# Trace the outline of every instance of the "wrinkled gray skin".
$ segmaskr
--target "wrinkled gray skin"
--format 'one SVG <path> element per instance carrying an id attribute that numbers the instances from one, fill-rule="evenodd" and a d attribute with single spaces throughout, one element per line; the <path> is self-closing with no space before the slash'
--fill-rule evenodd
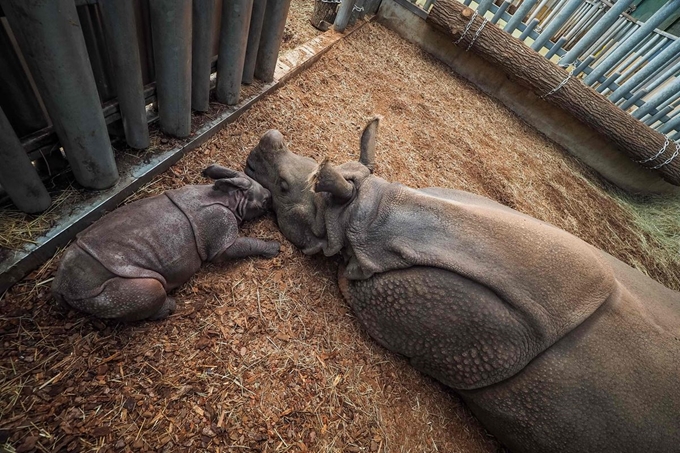
<path id="1" fill-rule="evenodd" d="M 385 347 L 409 358 L 413 366 L 456 390 L 486 427 L 515 452 L 680 452 L 680 296 L 620 261 L 564 231 L 482 197 L 461 191 L 438 188 L 415 190 L 372 175 L 377 118 L 368 125 L 362 136 L 360 162 L 333 166 L 288 152 L 279 131 L 268 131 L 248 157 L 246 173 L 271 191 L 278 224 L 284 235 L 306 253 L 344 254 L 346 266 L 340 270 L 340 289 L 371 336 Z"/>
<path id="2" fill-rule="evenodd" d="M 204 175 L 217 180 L 213 185 L 192 185 L 134 202 L 115 210 L 78 235 L 76 240 L 65 252 L 53 282 L 52 290 L 55 299 L 91 315 L 124 321 L 152 320 L 165 318 L 175 310 L 176 302 L 167 293 L 185 283 L 200 267 L 203 262 L 221 263 L 233 259 L 256 255 L 271 257 L 278 255 L 279 243 L 238 237 L 238 228 L 243 221 L 252 219 L 264 214 L 271 205 L 270 192 L 243 173 L 214 165 L 204 170 Z"/>

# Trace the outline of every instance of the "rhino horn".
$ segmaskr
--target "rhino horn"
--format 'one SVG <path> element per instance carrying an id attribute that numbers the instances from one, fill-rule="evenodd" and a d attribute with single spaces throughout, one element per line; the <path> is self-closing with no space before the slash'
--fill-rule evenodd
<path id="1" fill-rule="evenodd" d="M 377 115 L 365 127 L 361 137 L 360 146 L 360 157 L 359 162 L 366 166 L 372 174 L 375 167 L 375 149 L 376 139 L 379 123 L 381 116 Z"/>
<path id="2" fill-rule="evenodd" d="M 336 202 L 343 204 L 350 200 L 354 193 L 354 185 L 346 180 L 330 163 L 328 159 L 324 159 L 315 172 L 311 176 L 310 181 L 313 185 L 315 192 L 327 192 L 331 194 Z"/>
<path id="3" fill-rule="evenodd" d="M 265 134 L 261 138 L 258 146 L 262 151 L 269 152 L 280 152 L 286 149 L 283 135 L 279 130 L 272 129 L 265 132 Z"/>

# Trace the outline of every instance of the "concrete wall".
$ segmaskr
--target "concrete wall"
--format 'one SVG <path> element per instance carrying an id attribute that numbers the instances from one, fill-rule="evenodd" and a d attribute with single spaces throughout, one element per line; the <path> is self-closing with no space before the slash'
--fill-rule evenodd
<path id="1" fill-rule="evenodd" d="M 398 33 L 406 39 L 417 44 L 429 53 L 452 68 L 454 72 L 477 86 L 488 95 L 498 100 L 523 119 L 616 185 L 630 192 L 641 193 L 669 193 L 680 194 L 680 188 L 667 183 L 655 172 L 647 170 L 636 164 L 626 155 L 592 129 L 561 109 L 541 99 L 529 90 L 510 80 L 504 72 L 472 53 L 468 53 L 454 44 L 451 38 L 436 30 L 422 18 L 410 11 L 395 0 L 382 0 L 378 15 L 379 22 Z"/>

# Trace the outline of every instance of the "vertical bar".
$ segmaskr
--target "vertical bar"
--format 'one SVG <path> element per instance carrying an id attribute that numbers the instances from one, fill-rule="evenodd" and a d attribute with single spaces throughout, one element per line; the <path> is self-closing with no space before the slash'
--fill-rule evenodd
<path id="1" fill-rule="evenodd" d="M 604 93 L 604 92 L 614 81 L 618 79 L 621 75 L 620 73 L 616 72 L 609 77 L 598 87 L 596 91 L 600 93 Z"/>
<path id="2" fill-rule="evenodd" d="M 223 3 L 222 18 L 222 25 L 220 33 L 219 55 L 217 65 L 217 78 L 216 97 L 218 101 L 229 105 L 238 104 L 243 71 L 253 4 L 253 0 L 232 0 Z"/>
<path id="3" fill-rule="evenodd" d="M 624 102 L 620 107 L 621 109 L 625 111 L 629 109 L 631 107 L 636 104 L 637 101 L 648 94 L 648 91 L 645 89 L 640 89 L 640 90 L 636 92 L 633 96 Z"/>
<path id="4" fill-rule="evenodd" d="M 541 0 L 537 7 L 536 7 L 527 20 L 527 23 L 529 23 L 535 19 L 536 19 L 538 15 L 539 15 L 541 10 L 549 0 Z M 540 22 L 540 19 L 539 21 L 536 22 Z"/>
<path id="5" fill-rule="evenodd" d="M 651 55 L 654 55 L 658 50 L 664 46 L 668 39 L 657 34 L 654 35 L 639 51 L 633 53 L 633 58 L 628 62 L 628 66 L 626 70 L 621 73 L 621 80 L 625 80 L 642 66 L 648 63 Z"/>
<path id="6" fill-rule="evenodd" d="M 680 130 L 680 117 L 680 111 L 677 113 L 667 122 L 660 128 L 660 132 L 664 134 L 666 134 L 670 132 L 675 129 Z"/>
<path id="7" fill-rule="evenodd" d="M 0 109 L 0 160 L 2 164 L 0 168 L 0 182 L 14 204 L 22 211 L 33 214 L 41 212 L 48 208 L 52 201 L 48 193 L 9 122 L 2 109 Z"/>
<path id="8" fill-rule="evenodd" d="M 334 30 L 341 33 L 344 31 L 349 23 L 350 17 L 355 5 L 356 0 L 342 0 L 337 13 L 336 18 L 334 22 Z"/>
<path id="9" fill-rule="evenodd" d="M 127 143 L 133 148 L 142 149 L 149 146 L 149 134 L 143 89 L 140 59 L 137 34 L 132 0 L 99 0 L 113 72 L 114 81 Z"/>
<path id="10" fill-rule="evenodd" d="M 651 17 L 636 31 L 624 41 L 605 58 L 585 79 L 585 84 L 592 85 L 624 56 L 629 52 L 645 37 L 655 29 L 657 25 L 664 21 L 670 13 L 680 8 L 680 0 L 670 0 Z"/>
<path id="11" fill-rule="evenodd" d="M 525 29 L 521 34 L 519 40 L 523 41 L 528 37 L 539 22 L 538 18 L 533 18 L 527 25 Z"/>
<path id="12" fill-rule="evenodd" d="M 669 98 L 680 91 L 680 78 L 676 78 L 663 88 L 656 94 L 649 99 L 632 114 L 635 118 L 641 119 L 650 112 Z"/>
<path id="13" fill-rule="evenodd" d="M 615 102 L 622 98 L 627 92 L 631 90 L 644 80 L 655 71 L 668 63 L 669 59 L 680 53 L 680 38 L 677 39 L 652 60 L 618 88 L 610 97 L 610 101 Z"/>
<path id="14" fill-rule="evenodd" d="M 525 0 L 516 11 L 515 13 L 507 23 L 503 30 L 511 34 L 523 20 L 534 5 L 536 4 L 537 0 Z"/>
<path id="15" fill-rule="evenodd" d="M 558 39 L 558 40 L 551 48 L 544 57 L 549 60 L 553 56 L 555 55 L 564 44 L 566 42 L 566 38 L 563 36 Z"/>
<path id="16" fill-rule="evenodd" d="M 644 123 L 650 126 L 657 122 L 658 121 L 664 116 L 671 112 L 673 110 L 673 106 L 669 105 L 667 105 L 656 113 L 656 114 L 645 120 Z"/>
<path id="17" fill-rule="evenodd" d="M 265 82 L 271 82 L 273 79 L 282 38 L 291 0 L 267 0 L 267 6 L 260 41 L 255 69 L 255 77 Z"/>
<path id="18" fill-rule="evenodd" d="M 576 76 L 582 72 L 594 61 L 595 57 L 594 55 L 590 55 L 587 57 L 580 63 L 575 67 L 573 74 L 573 76 Z"/>
<path id="19" fill-rule="evenodd" d="M 496 12 L 491 20 L 492 24 L 496 24 L 503 14 L 511 4 L 512 0 L 504 0 L 503 2 Z"/>
<path id="20" fill-rule="evenodd" d="M 215 0 L 193 0 L 192 49 L 191 95 L 191 106 L 193 110 L 204 112 L 209 110 L 210 78 L 212 63 L 212 48 L 214 29 L 213 15 L 215 14 Z"/>
<path id="21" fill-rule="evenodd" d="M 430 9 L 435 0 L 426 0 L 426 1 L 423 8 L 426 12 L 429 12 Z"/>
<path id="22" fill-rule="evenodd" d="M 149 0 L 156 81 L 156 88 L 160 128 L 165 133 L 178 137 L 187 137 L 191 130 L 191 63 L 192 17 L 192 2 L 184 0 Z"/>
<path id="23" fill-rule="evenodd" d="M 572 0 L 565 5 L 537 38 L 531 46 L 535 50 L 540 50 L 544 45 L 572 15 L 581 5 L 581 1 Z"/>
<path id="24" fill-rule="evenodd" d="M 482 16 L 488 11 L 490 7 L 494 2 L 494 0 L 479 0 L 478 3 L 477 11 L 480 16 Z"/>
<path id="25" fill-rule="evenodd" d="M 261 37 L 267 2 L 267 0 L 254 0 L 252 10 L 247 47 L 242 78 L 242 83 L 249 84 L 253 82 L 258 50 Z"/>
<path id="26" fill-rule="evenodd" d="M 1 4 L 33 75 L 61 143 L 66 153 L 76 180 L 86 188 L 101 189 L 111 187 L 118 180 L 118 173 L 84 40 L 81 31 L 75 6 L 73 0 L 2 0 Z"/>

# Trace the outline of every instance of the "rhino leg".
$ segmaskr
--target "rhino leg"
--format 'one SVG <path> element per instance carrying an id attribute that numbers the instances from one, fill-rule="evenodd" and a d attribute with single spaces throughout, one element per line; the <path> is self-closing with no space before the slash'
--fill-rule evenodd
<path id="1" fill-rule="evenodd" d="M 259 255 L 268 258 L 272 258 L 278 255 L 280 248 L 280 244 L 275 241 L 265 241 L 258 239 L 257 238 L 245 238 L 237 238 L 232 245 L 216 256 L 211 262 L 218 264 L 230 260 Z"/>
<path id="2" fill-rule="evenodd" d="M 68 303 L 75 308 L 98 317 L 123 321 L 135 321 L 145 319 L 162 319 L 172 312 L 175 307 L 174 299 L 168 298 L 164 287 L 158 280 L 151 278 L 128 278 L 114 277 L 105 283 L 103 291 L 94 297 L 78 300 L 69 300 Z"/>

